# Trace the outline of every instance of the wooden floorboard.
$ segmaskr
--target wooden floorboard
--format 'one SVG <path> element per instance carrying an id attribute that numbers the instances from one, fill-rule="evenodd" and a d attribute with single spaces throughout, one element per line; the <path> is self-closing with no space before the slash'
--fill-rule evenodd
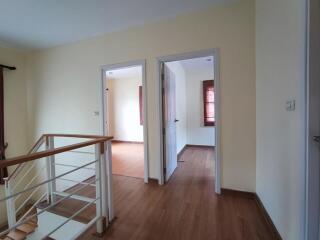
<path id="1" fill-rule="evenodd" d="M 163 186 L 159 186 L 155 183 L 144 184 L 142 179 L 119 176 L 114 176 L 114 196 L 116 220 L 107 231 L 102 238 L 93 236 L 94 228 L 90 229 L 81 239 L 99 239 L 122 240 L 130 239 L 149 240 L 220 240 L 269 240 L 276 239 L 261 213 L 254 199 L 247 198 L 230 195 L 219 196 L 214 193 L 214 150 L 192 147 L 188 147 L 184 152 L 182 157 L 185 162 L 180 162 L 169 182 Z"/>
<path id="2" fill-rule="evenodd" d="M 143 143 L 138 143 L 118 142 L 112 142 L 112 162 L 113 166 L 112 173 L 118 175 L 133 177 L 140 178 L 144 178 L 144 147 Z"/>

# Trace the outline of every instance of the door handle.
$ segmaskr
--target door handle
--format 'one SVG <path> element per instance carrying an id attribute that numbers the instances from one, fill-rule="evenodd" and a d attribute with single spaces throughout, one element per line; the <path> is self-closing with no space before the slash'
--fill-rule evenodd
<path id="1" fill-rule="evenodd" d="M 313 140 L 316 142 L 320 143 L 320 136 L 313 136 Z"/>
<path id="2" fill-rule="evenodd" d="M 180 121 L 177 119 L 174 120 L 175 123 Z"/>

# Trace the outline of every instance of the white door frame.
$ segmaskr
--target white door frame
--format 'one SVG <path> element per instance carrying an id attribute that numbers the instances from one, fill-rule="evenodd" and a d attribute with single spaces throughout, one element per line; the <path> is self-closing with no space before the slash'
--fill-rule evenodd
<path id="1" fill-rule="evenodd" d="M 101 67 L 102 78 L 100 86 L 101 92 L 101 111 L 102 113 L 100 118 L 101 120 L 101 133 L 104 135 L 108 135 L 108 130 L 106 124 L 108 117 L 107 105 L 105 96 L 106 86 L 106 71 L 110 71 L 118 69 L 130 67 L 141 66 L 142 68 L 142 84 L 143 100 L 144 122 L 143 127 L 144 149 L 144 182 L 148 184 L 149 174 L 148 148 L 148 124 L 147 101 L 147 93 L 146 70 L 146 60 L 136 60 L 122 63 L 111 64 L 105 65 Z"/>
<path id="2" fill-rule="evenodd" d="M 320 5 L 319 0 L 308 0 L 307 24 L 307 62 L 306 66 L 307 80 L 306 86 L 307 92 L 306 94 L 307 98 L 306 100 L 307 104 L 306 110 L 307 114 L 306 139 L 306 204 L 305 235 L 305 239 L 308 240 L 320 239 L 319 225 L 320 223 L 320 189 L 319 185 L 320 181 L 320 162 L 319 155 L 320 143 L 316 143 L 313 139 L 313 136 L 319 136 L 320 134 L 319 118 L 320 112 L 317 94 L 320 87 L 320 73 L 319 69 L 320 55 L 320 20 L 319 13 Z"/>
<path id="3" fill-rule="evenodd" d="M 160 185 L 164 184 L 163 161 L 164 161 L 163 142 L 163 125 L 162 116 L 163 118 L 162 109 L 162 88 L 161 73 L 160 66 L 162 62 L 169 62 L 210 56 L 214 56 L 214 62 L 213 67 L 215 79 L 215 119 L 216 122 L 215 127 L 215 140 L 216 144 L 215 149 L 215 192 L 220 195 L 221 191 L 221 132 L 220 109 L 220 79 L 219 66 L 220 64 L 219 51 L 218 47 L 213 49 L 203 50 L 199 51 L 179 54 L 160 57 L 157 58 L 157 92 L 159 93 L 159 97 L 157 106 L 159 110 L 159 118 L 160 122 L 158 131 L 160 139 L 160 160 L 158 164 L 159 173 L 158 180 Z"/>

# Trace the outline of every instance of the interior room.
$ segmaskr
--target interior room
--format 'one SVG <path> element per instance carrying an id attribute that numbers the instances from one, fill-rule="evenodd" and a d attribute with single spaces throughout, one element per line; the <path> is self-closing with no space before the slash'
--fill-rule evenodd
<path id="1" fill-rule="evenodd" d="M 112 173 L 118 175 L 140 178 L 144 178 L 144 150 L 143 127 L 143 109 L 142 86 L 142 66 L 134 66 L 132 67 L 114 69 L 106 72 L 106 83 L 107 89 L 106 93 L 107 105 L 106 109 L 108 118 L 106 125 L 108 134 L 113 136 L 114 138 L 112 142 L 112 156 L 113 166 Z"/>
<path id="2" fill-rule="evenodd" d="M 165 62 L 165 80 L 164 93 L 165 98 L 163 106 L 165 119 L 164 126 L 168 125 L 167 121 L 166 113 L 169 112 L 174 115 L 173 134 L 177 140 L 166 144 L 164 150 L 170 152 L 173 145 L 176 145 L 175 153 L 177 156 L 177 161 L 181 163 L 185 162 L 188 157 L 189 150 L 192 150 L 194 155 L 200 154 L 208 154 L 212 156 L 210 160 L 214 161 L 215 132 L 214 91 L 214 67 L 213 56 L 208 56 L 175 61 L 171 61 Z M 170 177 L 176 165 L 170 163 L 170 160 L 166 159 L 166 170 L 169 168 L 166 175 Z M 170 135 L 169 138 L 173 138 L 169 127 L 165 135 Z M 170 102 L 166 99 L 173 95 L 174 100 Z M 170 93 L 169 85 L 173 87 L 173 93 Z M 202 161 L 200 156 L 197 161 Z M 171 84 L 167 82 L 175 82 Z"/>

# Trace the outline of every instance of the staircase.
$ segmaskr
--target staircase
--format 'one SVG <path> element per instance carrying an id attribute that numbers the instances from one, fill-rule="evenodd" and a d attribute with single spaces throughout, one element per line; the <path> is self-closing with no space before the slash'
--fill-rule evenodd
<path id="1" fill-rule="evenodd" d="M 38 220 L 37 216 L 33 217 L 31 219 L 20 225 L 14 230 L 12 230 L 3 238 L 1 239 L 10 240 L 21 240 L 26 239 L 29 234 L 33 233 L 38 226 Z M 33 207 L 30 209 L 28 209 L 26 210 L 30 212 L 27 216 L 35 215 L 37 212 L 35 208 Z"/>
<path id="2" fill-rule="evenodd" d="M 112 183 L 111 176 L 111 137 L 84 135 L 50 134 L 46 134 L 40 138 L 27 155 L 5 160 L 0 162 L 0 168 L 4 167 L 15 166 L 13 173 L 5 180 L 5 197 L 0 199 L 0 203 L 5 202 L 7 210 L 8 228 L 4 231 L 0 232 L 0 239 L 11 240 L 20 240 L 27 239 L 31 240 L 46 239 L 76 239 L 93 225 L 96 224 L 97 234 L 102 234 L 105 230 L 109 221 L 113 220 L 113 208 L 111 190 Z M 61 163 L 55 162 L 55 157 L 62 153 L 67 154 L 86 154 L 86 158 L 93 158 L 84 163 L 74 165 L 69 163 L 72 157 L 68 157 Z M 58 207 L 68 206 L 71 200 L 81 202 L 80 207 L 67 216 L 61 215 L 54 210 Z M 59 147 L 55 147 L 55 138 L 60 138 L 89 139 L 89 141 L 83 141 L 72 144 Z M 84 169 L 93 171 L 90 180 L 82 181 L 77 181 L 67 178 L 76 174 L 81 175 Z M 79 222 L 79 215 L 90 208 L 95 210 L 96 215 L 92 214 L 92 218 L 85 222 Z M 71 188 L 67 191 L 60 191 L 57 187 L 57 180 L 70 182 L 78 187 Z M 94 187 L 95 191 L 92 198 L 83 195 L 86 187 Z M 56 171 L 56 168 L 62 166 L 69 170 L 62 172 Z M 78 150 L 91 148 L 89 147 L 93 147 L 93 153 Z M 78 160 L 77 156 L 72 158 Z"/>

